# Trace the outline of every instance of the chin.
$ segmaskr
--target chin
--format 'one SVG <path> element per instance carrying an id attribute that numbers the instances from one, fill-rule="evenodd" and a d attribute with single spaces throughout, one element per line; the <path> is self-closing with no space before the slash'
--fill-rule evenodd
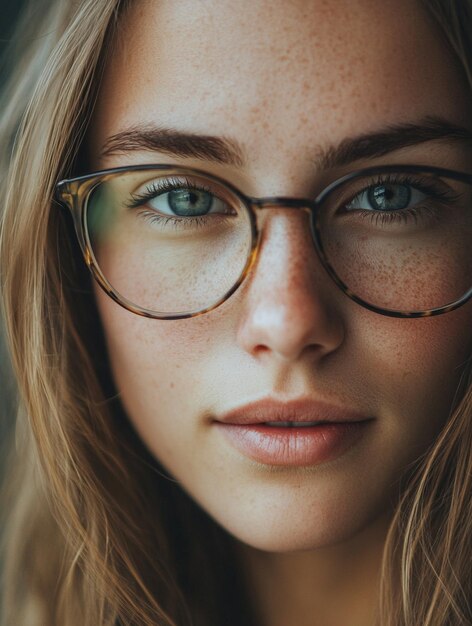
<path id="1" fill-rule="evenodd" d="M 226 519 L 217 522 L 238 541 L 258 550 L 270 552 L 291 552 L 313 550 L 330 547 L 349 541 L 362 534 L 363 530 L 371 526 L 376 521 L 359 515 L 351 515 L 344 513 L 329 517 L 323 514 L 315 513 L 310 516 L 300 515 L 295 511 L 281 516 L 266 514 L 262 517 L 246 516 L 242 519 Z"/>
<path id="2" fill-rule="evenodd" d="M 311 550 L 338 545 L 364 535 L 378 534 L 384 538 L 393 514 L 390 493 L 383 480 L 371 486 L 359 477 L 354 481 L 349 481 L 343 471 L 337 479 L 330 474 L 326 476 L 306 477 L 281 472 L 255 480 L 253 476 L 245 477 L 243 472 L 239 472 L 237 479 L 230 480 L 234 473 L 228 478 L 224 475 L 209 485 L 203 479 L 186 487 L 194 499 L 218 525 L 240 542 L 256 549 L 271 552 L 287 552 Z M 220 485 L 224 478 L 225 489 Z"/>
<path id="3" fill-rule="evenodd" d="M 304 532 L 293 532 L 290 528 L 285 531 L 280 528 L 277 532 L 263 531 L 256 533 L 248 533 L 233 535 L 236 539 L 250 547 L 262 551 L 276 553 L 286 553 L 302 551 L 317 550 L 337 545 L 349 540 L 357 533 L 354 529 L 350 533 L 343 530 L 339 530 L 316 528 L 304 529 Z"/>

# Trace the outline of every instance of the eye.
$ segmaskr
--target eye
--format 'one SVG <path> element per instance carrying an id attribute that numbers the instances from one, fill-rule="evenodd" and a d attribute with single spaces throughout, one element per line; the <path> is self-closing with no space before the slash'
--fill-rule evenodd
<path id="1" fill-rule="evenodd" d="M 146 206 L 161 215 L 179 218 L 203 217 L 210 213 L 221 213 L 226 214 L 231 212 L 227 204 L 207 186 L 190 180 L 180 180 L 172 178 L 161 178 L 147 183 L 145 187 L 130 194 L 130 200 L 125 201 L 125 206 L 132 208 Z"/>
<path id="2" fill-rule="evenodd" d="M 206 190 L 202 190 L 193 188 L 180 188 L 164 193 L 160 193 L 148 201 L 148 206 L 158 211 L 163 214 L 184 217 L 201 216 L 211 212 L 225 212 L 224 208 L 225 204 L 218 198 Z"/>
<path id="3" fill-rule="evenodd" d="M 409 184 L 395 183 L 379 183 L 381 184 L 372 185 L 360 192 L 346 205 L 346 209 L 357 210 L 394 211 L 409 208 L 425 200 L 428 196 L 418 189 Z"/>

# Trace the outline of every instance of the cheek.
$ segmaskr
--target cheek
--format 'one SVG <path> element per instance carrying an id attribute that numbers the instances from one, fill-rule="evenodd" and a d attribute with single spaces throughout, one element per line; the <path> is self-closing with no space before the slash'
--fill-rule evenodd
<path id="1" fill-rule="evenodd" d="M 250 223 L 241 211 L 238 218 L 233 220 L 231 227 L 214 229 L 199 235 L 194 229 L 191 237 L 179 237 L 171 230 L 159 229 L 147 220 L 133 213 L 116 210 L 111 220 L 115 227 L 104 229 L 98 218 L 93 217 L 94 227 L 92 242 L 94 254 L 103 273 L 114 289 L 129 301 L 142 308 L 162 312 L 191 312 L 201 310 L 213 304 L 233 287 L 245 266 L 250 249 L 251 241 Z M 167 321 L 151 323 L 154 327 L 160 324 L 166 331 L 179 333 L 179 329 L 188 324 L 188 320 L 177 320 L 177 327 Z M 102 210 L 102 203 L 97 203 L 98 208 Z M 119 205 L 124 203 L 120 198 Z"/>
<path id="2" fill-rule="evenodd" d="M 365 322 L 352 331 L 359 334 L 356 344 L 360 355 L 359 362 L 365 364 L 365 388 L 375 392 L 379 399 L 379 413 L 389 417 L 392 428 L 407 429 L 421 438 L 421 433 L 427 435 L 437 431 L 448 415 L 460 378 L 472 349 L 472 308 L 470 303 L 450 313 L 430 318 L 404 319 L 389 318 L 380 316 L 374 317 L 362 313 Z"/>
<path id="3" fill-rule="evenodd" d="M 405 311 L 426 311 L 456 301 L 469 290 L 472 271 L 472 263 L 469 252 L 470 229 L 459 220 L 457 226 L 446 229 L 443 222 L 435 228 L 431 227 L 421 236 L 416 233 L 412 243 L 412 231 L 402 237 L 399 233 L 391 242 L 383 233 L 367 232 L 359 227 L 354 230 L 348 221 L 349 228 L 333 228 L 327 231 L 325 250 L 333 269 L 358 297 L 381 308 Z M 443 253 L 447 248 L 448 254 Z"/>
<path id="4" fill-rule="evenodd" d="M 168 449 L 182 442 L 181 429 L 199 428 L 197 423 L 191 424 L 188 417 L 208 400 L 203 381 L 209 377 L 208 364 L 209 341 L 219 341 L 218 334 L 215 330 L 214 317 L 177 320 L 158 320 L 145 318 L 134 314 L 117 305 L 98 287 L 94 289 L 104 329 L 110 365 L 116 388 L 127 414 L 145 442 L 151 442 L 154 452 L 165 457 Z M 207 370 L 202 369 L 207 362 Z"/>

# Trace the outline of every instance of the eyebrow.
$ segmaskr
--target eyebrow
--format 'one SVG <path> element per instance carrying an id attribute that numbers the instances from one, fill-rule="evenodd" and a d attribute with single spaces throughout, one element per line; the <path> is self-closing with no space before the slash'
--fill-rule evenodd
<path id="1" fill-rule="evenodd" d="M 435 116 L 429 116 L 417 123 L 405 123 L 389 125 L 385 129 L 371 133 L 363 134 L 353 138 L 346 138 L 337 145 L 329 147 L 325 150 L 320 151 L 317 161 L 318 165 L 324 169 L 342 166 L 357 160 L 379 157 L 394 151 L 432 141 L 441 141 L 451 143 L 463 143 L 467 148 L 472 148 L 472 131 L 465 127 L 454 124 L 441 117 Z"/>
<path id="2" fill-rule="evenodd" d="M 179 131 L 175 129 L 160 127 L 152 125 L 137 125 L 109 137 L 105 143 L 101 153 L 102 157 L 120 153 L 144 150 L 155 151 L 181 157 L 192 157 L 203 160 L 243 167 L 245 163 L 244 152 L 237 142 L 227 137 L 222 136 L 206 135 Z"/>
<path id="3" fill-rule="evenodd" d="M 344 139 L 338 144 L 318 149 L 314 159 L 316 167 L 325 170 L 345 165 L 360 159 L 372 159 L 406 147 L 434 141 L 458 142 L 472 148 L 472 131 L 465 127 L 451 123 L 447 119 L 437 116 L 428 116 L 417 122 L 393 124 L 379 130 Z M 235 166 L 240 168 L 245 166 L 247 159 L 243 149 L 235 140 L 228 137 L 184 132 L 174 129 L 147 124 L 133 126 L 109 137 L 106 141 L 101 152 L 102 157 L 136 151 L 155 151 L 179 157 L 192 157 L 202 160 Z"/>

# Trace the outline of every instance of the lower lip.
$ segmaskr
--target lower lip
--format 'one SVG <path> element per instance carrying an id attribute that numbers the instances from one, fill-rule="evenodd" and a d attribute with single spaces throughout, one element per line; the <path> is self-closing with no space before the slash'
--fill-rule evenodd
<path id="1" fill-rule="evenodd" d="M 247 456 L 259 462 L 272 465 L 299 466 L 314 465 L 333 460 L 344 453 L 361 439 L 373 419 L 356 422 L 347 422 L 305 427 L 278 427 L 261 424 L 248 424 L 242 425 L 214 422 L 228 440 L 241 452 Z"/>

